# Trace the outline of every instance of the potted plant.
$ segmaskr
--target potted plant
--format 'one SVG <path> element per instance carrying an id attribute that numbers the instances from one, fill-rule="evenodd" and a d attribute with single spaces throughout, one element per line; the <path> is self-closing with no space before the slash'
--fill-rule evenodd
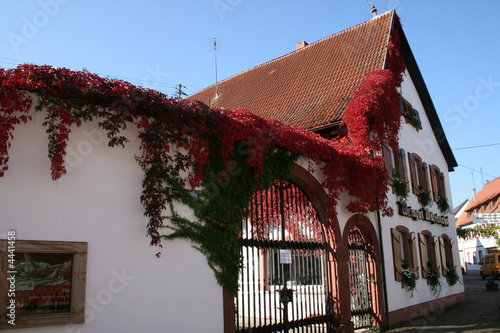
<path id="1" fill-rule="evenodd" d="M 449 212 L 449 205 L 446 198 L 440 195 L 438 195 L 438 205 L 441 212 L 442 213 L 444 214 Z"/>
<path id="2" fill-rule="evenodd" d="M 419 191 L 417 195 L 422 206 L 423 207 L 430 206 L 432 203 L 430 195 L 430 193 L 426 191 L 421 187 L 423 186 L 419 186 L 418 188 L 418 192 Z"/>
<path id="3" fill-rule="evenodd" d="M 452 286 L 456 284 L 456 283 L 460 281 L 460 279 L 455 268 L 448 267 L 445 269 L 447 273 L 447 280 L 449 285 Z"/>
<path id="4" fill-rule="evenodd" d="M 427 271 L 428 277 L 427 277 L 430 287 L 431 285 L 431 290 L 433 294 L 437 297 L 438 297 L 441 291 L 441 284 L 439 276 L 437 271 L 434 267 L 433 263 L 431 262 L 427 262 Z"/>
<path id="5" fill-rule="evenodd" d="M 396 197 L 402 202 L 406 202 L 407 199 L 409 195 L 408 187 L 408 183 L 403 181 L 398 174 L 394 171 L 393 170 L 392 179 L 392 184 L 394 188 Z"/>
<path id="6" fill-rule="evenodd" d="M 402 262 L 401 270 L 402 278 L 403 278 L 402 282 L 404 283 L 406 290 L 410 293 L 410 297 L 413 297 L 413 293 L 416 289 L 416 285 L 417 277 L 415 270 L 411 267 L 410 267 L 408 262 L 404 259 Z"/>

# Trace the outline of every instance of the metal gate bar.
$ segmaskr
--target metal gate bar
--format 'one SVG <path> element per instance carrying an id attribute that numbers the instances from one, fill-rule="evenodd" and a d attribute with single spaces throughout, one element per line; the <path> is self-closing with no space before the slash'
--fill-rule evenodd
<path id="1" fill-rule="evenodd" d="M 356 230 L 351 232 L 348 239 L 349 261 L 349 274 L 350 284 L 351 306 L 351 318 L 355 328 L 362 328 L 371 326 L 373 313 L 371 305 L 371 294 L 369 289 L 370 287 L 368 281 L 367 257 L 365 244 L 359 231 Z"/>
<path id="2" fill-rule="evenodd" d="M 276 180 L 274 185 L 269 190 L 259 192 L 254 195 L 249 206 L 249 216 L 243 223 L 243 230 L 241 238 L 244 264 L 240 277 L 240 288 L 236 301 L 236 320 L 237 332 L 314 332 L 323 333 L 330 332 L 330 308 L 328 299 L 327 258 L 328 245 L 324 241 L 321 224 L 313 205 L 304 193 L 294 184 Z"/>

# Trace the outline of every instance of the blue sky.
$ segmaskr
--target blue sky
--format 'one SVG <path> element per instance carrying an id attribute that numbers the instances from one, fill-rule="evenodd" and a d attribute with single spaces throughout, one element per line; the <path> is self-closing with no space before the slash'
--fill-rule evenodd
<path id="1" fill-rule="evenodd" d="M 118 78 L 161 91 L 169 95 L 174 94 L 174 85 L 183 84 L 187 93 L 193 93 L 215 82 L 214 67 L 214 53 L 211 48 L 213 37 L 218 39 L 217 65 L 219 81 L 259 64 L 293 51 L 296 43 L 302 41 L 312 42 L 360 23 L 371 18 L 370 3 L 364 0 L 174 0 L 114 1 L 48 0 L 26 1 L 0 1 L 0 67 L 10 68 L 24 62 L 70 68 L 76 70 L 86 69 L 97 74 Z M 500 18 L 500 0 L 473 0 L 373 0 L 380 14 L 394 7 L 401 18 L 404 30 L 435 105 L 459 166 L 450 176 L 454 206 L 471 197 L 473 187 L 480 191 L 485 181 L 500 177 Z"/>

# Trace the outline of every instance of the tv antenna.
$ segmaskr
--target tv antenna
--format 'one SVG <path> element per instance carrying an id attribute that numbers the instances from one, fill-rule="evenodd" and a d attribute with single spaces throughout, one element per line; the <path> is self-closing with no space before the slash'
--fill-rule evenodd
<path id="1" fill-rule="evenodd" d="M 377 10 L 373 2 L 373 0 L 367 0 L 365 1 L 370 2 L 371 6 L 371 11 L 374 17 L 378 15 Z"/>
<path id="2" fill-rule="evenodd" d="M 215 37 L 210 39 L 211 46 L 213 50 L 214 54 L 214 64 L 215 80 L 215 84 L 216 92 L 215 97 L 216 99 L 219 95 L 218 90 L 218 78 L 217 59 L 217 53 L 218 47 L 220 50 L 220 40 L 217 38 Z"/>

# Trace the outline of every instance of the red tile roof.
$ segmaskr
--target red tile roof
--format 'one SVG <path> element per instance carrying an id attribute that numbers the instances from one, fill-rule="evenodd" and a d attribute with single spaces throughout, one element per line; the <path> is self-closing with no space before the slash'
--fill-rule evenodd
<path id="1" fill-rule="evenodd" d="M 219 97 L 215 99 L 216 93 L 215 84 L 186 98 L 200 100 L 212 107 L 223 107 L 227 109 L 245 108 L 259 116 L 276 118 L 286 123 L 308 129 L 339 121 L 342 117 L 354 87 L 361 82 L 364 74 L 375 69 L 383 68 L 389 36 L 392 28 L 395 12 L 389 11 L 368 21 L 320 40 L 288 54 L 245 71 L 218 83 L 217 88 Z"/>
<path id="2" fill-rule="evenodd" d="M 456 222 L 456 227 L 460 227 L 472 223 L 473 221 L 472 213 L 500 213 L 500 176 L 492 181 L 486 183 L 481 191 L 477 192 L 475 196 L 470 200 L 466 208 Z"/>

